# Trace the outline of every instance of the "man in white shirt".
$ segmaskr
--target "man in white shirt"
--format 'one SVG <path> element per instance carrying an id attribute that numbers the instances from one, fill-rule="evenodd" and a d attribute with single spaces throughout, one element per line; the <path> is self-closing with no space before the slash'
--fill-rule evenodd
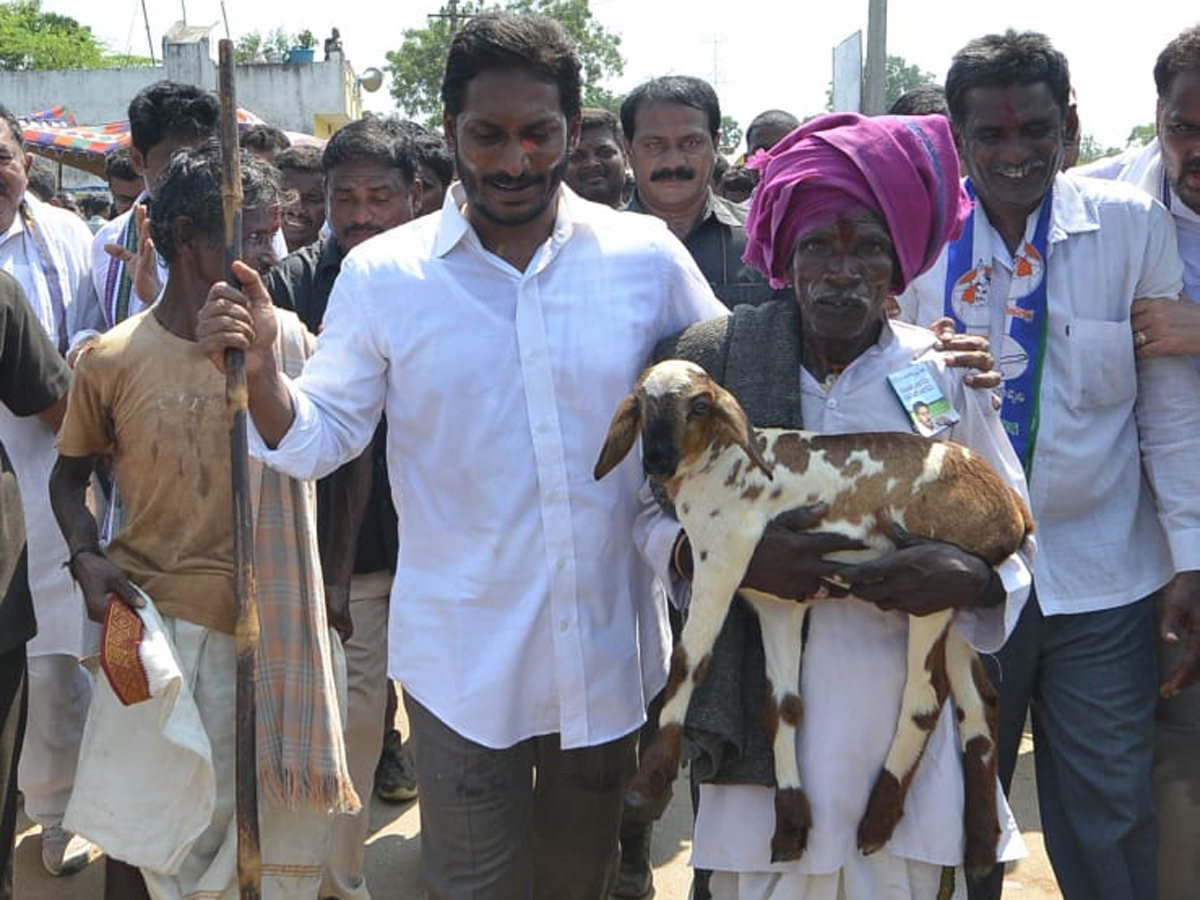
<path id="1" fill-rule="evenodd" d="M 1080 168 L 1079 174 L 1134 183 L 1164 204 L 1172 213 L 1183 267 L 1184 299 L 1180 300 L 1142 299 L 1134 303 L 1132 321 L 1135 334 L 1141 333 L 1138 357 L 1186 354 L 1200 367 L 1200 250 L 1200 26 L 1192 26 L 1173 39 L 1158 56 L 1154 71 L 1157 93 L 1157 137 L 1147 146 Z M 1200 884 L 1200 687 L 1194 685 L 1174 697 L 1160 698 L 1157 706 L 1154 786 L 1160 837 L 1158 857 L 1159 900 L 1190 900 Z M 1160 646 L 1160 670 L 1165 672 L 1178 656 L 1179 646 Z"/>
<path id="2" fill-rule="evenodd" d="M 251 410 L 262 460 L 295 476 L 318 477 L 362 452 L 383 410 L 388 422 L 388 470 L 402 535 L 389 624 L 390 674 L 404 685 L 420 792 L 425 889 L 431 900 L 479 896 L 595 900 L 606 896 L 615 870 L 618 824 L 645 704 L 665 683 L 668 636 L 665 608 L 653 591 L 653 572 L 635 547 L 656 544 L 665 558 L 675 531 L 652 517 L 638 521 L 641 471 L 633 464 L 597 483 L 591 473 L 613 411 L 663 336 L 724 311 L 681 244 L 658 222 L 582 201 L 561 184 L 579 130 L 580 62 L 560 25 L 545 18 L 500 13 L 473 17 L 451 44 L 443 85 L 444 127 L 461 177 L 440 211 L 374 237 L 347 255 L 331 296 L 318 349 L 297 382 L 282 379 L 266 359 L 275 328 L 271 303 L 254 278 L 245 282 L 250 308 L 230 286 L 215 285 L 198 325 L 206 350 L 222 365 L 225 347 L 246 348 Z"/>
<path id="3" fill-rule="evenodd" d="M 91 844 L 63 830 L 60 824 L 74 783 L 80 743 L 91 694 L 91 677 L 78 665 L 91 640 L 81 600 L 64 566 L 69 552 L 55 525 L 45 487 L 56 456 L 52 432 L 37 420 L 21 419 L 0 408 L 0 441 L 6 448 L 21 485 L 29 553 L 29 578 L 39 632 L 28 644 L 29 708 L 28 725 L 18 773 L 27 814 L 42 827 L 42 864 L 51 875 L 70 874 L 88 863 Z M 92 235 L 86 224 L 73 213 L 42 203 L 26 191 L 27 171 L 33 157 L 25 152 L 20 124 L 9 110 L 0 107 L 0 268 L 15 277 L 52 343 L 65 354 L 70 336 L 83 327 L 79 316 L 95 306 L 88 277 L 88 249 Z"/>
<path id="4" fill-rule="evenodd" d="M 1001 709 L 1001 776 L 1008 786 L 1026 713 L 1031 710 L 1041 816 L 1048 851 L 1065 900 L 1133 900 L 1155 896 L 1157 839 L 1151 779 L 1159 638 L 1186 647 L 1160 687 L 1166 697 L 1188 687 L 1200 672 L 1200 421 L 1200 377 L 1185 357 L 1136 358 L 1131 306 L 1135 297 L 1177 298 L 1182 271 L 1168 212 L 1156 201 L 1131 187 L 1060 174 L 1069 86 L 1068 63 L 1042 34 L 1010 32 L 974 40 L 956 55 L 945 84 L 951 117 L 978 205 L 964 236 L 899 300 L 906 316 L 920 323 L 950 313 L 968 330 L 988 334 L 1005 378 L 1001 416 L 1026 469 L 1039 541 L 1032 596 L 1011 639 L 999 654 Z M 1001 876 L 998 871 L 972 895 L 999 897 Z M 1165 612 L 1156 630 L 1155 595 L 1160 589 Z"/>

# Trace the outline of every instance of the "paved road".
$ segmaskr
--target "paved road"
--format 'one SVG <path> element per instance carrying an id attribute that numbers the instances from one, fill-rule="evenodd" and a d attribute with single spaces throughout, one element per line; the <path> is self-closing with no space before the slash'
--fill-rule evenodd
<path id="1" fill-rule="evenodd" d="M 397 806 L 374 800 L 371 807 L 371 827 L 366 856 L 367 880 L 375 900 L 420 900 L 424 897 L 419 870 L 419 814 L 417 801 Z M 1014 786 L 1013 807 L 1031 856 L 1015 864 L 1006 877 L 1005 900 L 1059 900 L 1060 896 L 1044 854 L 1036 806 L 1032 759 L 1026 744 L 1019 763 Z M 15 882 L 15 900 L 102 900 L 102 863 L 93 863 L 80 874 L 66 878 L 52 878 L 45 874 L 40 864 L 38 831 L 23 816 L 18 825 Z M 675 798 L 655 832 L 652 848 L 657 900 L 687 900 L 689 887 L 690 817 L 686 790 L 675 790 Z"/>

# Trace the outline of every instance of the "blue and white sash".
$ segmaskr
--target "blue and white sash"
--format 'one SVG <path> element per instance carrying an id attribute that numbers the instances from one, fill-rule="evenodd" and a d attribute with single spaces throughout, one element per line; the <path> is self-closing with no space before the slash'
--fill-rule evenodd
<path id="1" fill-rule="evenodd" d="M 949 245 L 944 310 L 963 331 L 987 335 L 992 321 L 992 299 L 1005 303 L 1005 331 L 999 347 L 992 346 L 1004 382 L 1000 419 L 1029 477 L 1038 429 L 1039 394 L 1044 360 L 1048 318 L 1046 266 L 1052 195 L 1047 195 L 1038 213 L 1031 236 L 1028 231 L 1013 258 L 1013 269 L 1008 298 L 990 298 L 993 252 L 990 239 L 992 232 L 982 205 L 977 202 L 960 238 Z M 964 185 L 973 201 L 976 197 L 969 178 Z"/>

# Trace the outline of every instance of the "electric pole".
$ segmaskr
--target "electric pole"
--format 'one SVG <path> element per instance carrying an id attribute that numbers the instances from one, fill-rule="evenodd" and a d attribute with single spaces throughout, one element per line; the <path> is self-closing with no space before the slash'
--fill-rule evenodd
<path id="1" fill-rule="evenodd" d="M 884 113 L 886 109 L 886 42 L 887 0 L 869 0 L 867 48 L 865 66 L 863 112 L 868 115 L 876 115 Z"/>
<path id="2" fill-rule="evenodd" d="M 447 0 L 447 2 L 440 12 L 432 14 L 428 14 L 427 18 L 434 19 L 443 19 L 448 20 L 451 34 L 456 34 L 459 29 L 460 17 L 458 10 L 458 0 Z M 465 15 L 460 18 L 466 18 Z"/>

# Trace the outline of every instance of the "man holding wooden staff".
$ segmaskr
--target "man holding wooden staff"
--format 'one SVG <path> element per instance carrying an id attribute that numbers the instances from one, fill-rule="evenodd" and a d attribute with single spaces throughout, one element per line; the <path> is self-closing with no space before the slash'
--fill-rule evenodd
<path id="1" fill-rule="evenodd" d="M 82 352 L 76 368 L 51 486 L 54 509 L 71 550 L 71 569 L 83 589 L 90 616 L 102 620 L 110 603 L 138 608 L 149 623 L 139 589 L 152 600 L 204 729 L 199 742 L 209 752 L 214 795 L 207 798 L 190 783 L 180 783 L 178 798 L 156 797 L 142 807 L 161 821 L 128 814 L 96 839 L 110 854 L 140 866 L 153 900 L 198 896 L 230 898 L 237 896 L 234 772 L 234 568 L 229 433 L 224 381 L 195 343 L 196 314 L 214 282 L 223 280 L 221 155 L 215 143 L 175 155 L 154 192 L 152 229 L 155 246 L 168 265 L 169 276 L 160 302 L 99 337 Z M 333 654 L 341 652 L 327 625 L 316 558 L 312 486 L 252 463 L 249 481 L 254 514 L 261 635 L 257 660 L 257 766 L 262 846 L 262 897 L 316 899 L 331 822 L 330 812 L 355 810 L 359 805 L 345 767 Z M 84 503 L 84 488 L 96 457 L 112 456 L 115 478 L 126 504 L 125 527 L 101 553 L 95 523 Z M 84 742 L 111 741 L 91 758 L 133 758 L 148 777 L 160 776 L 180 760 L 122 735 L 119 717 L 139 707 L 114 704 L 108 733 L 102 736 L 97 710 Z M 244 154 L 240 164 L 245 213 L 279 202 L 274 170 Z M 306 329 L 293 315 L 281 312 L 276 364 L 297 374 L 312 347 Z M 114 779 L 106 797 L 89 797 L 93 807 L 133 809 L 137 789 Z M 209 802 L 212 807 L 188 842 L 162 837 Z M 106 666 L 117 697 L 122 692 Z"/>

